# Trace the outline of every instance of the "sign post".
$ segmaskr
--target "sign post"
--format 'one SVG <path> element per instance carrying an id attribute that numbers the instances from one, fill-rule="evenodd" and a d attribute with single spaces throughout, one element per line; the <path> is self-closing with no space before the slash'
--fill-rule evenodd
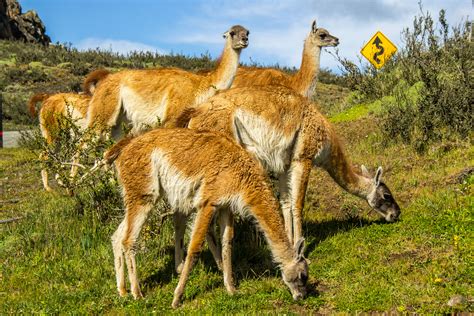
<path id="1" fill-rule="evenodd" d="M 380 69 L 392 56 L 397 50 L 397 48 L 382 32 L 378 31 L 367 43 L 360 51 L 363 56 L 377 69 Z"/>

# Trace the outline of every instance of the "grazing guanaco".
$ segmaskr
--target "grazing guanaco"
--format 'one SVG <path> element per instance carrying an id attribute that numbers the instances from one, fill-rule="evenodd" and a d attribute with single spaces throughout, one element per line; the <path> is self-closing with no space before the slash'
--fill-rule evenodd
<path id="1" fill-rule="evenodd" d="M 269 243 L 274 259 L 281 268 L 283 280 L 289 288 L 294 299 L 299 299 L 305 296 L 306 291 L 305 286 L 308 276 L 308 264 L 303 256 L 304 248 L 304 239 L 299 240 L 294 248 L 285 232 L 277 200 L 274 196 L 265 173 L 259 164 L 250 155 L 231 139 L 220 133 L 182 129 L 156 129 L 135 138 L 124 138 L 105 153 L 105 159 L 109 164 L 115 162 L 117 173 L 123 189 L 123 197 L 126 210 L 125 217 L 112 237 L 117 286 L 120 296 L 126 295 L 124 268 L 124 260 L 127 266 L 132 294 L 134 298 L 142 297 L 138 281 L 134 247 L 142 226 L 148 214 L 158 200 L 165 198 L 175 212 L 188 216 L 192 211 L 196 213 L 187 254 L 178 285 L 175 290 L 172 306 L 177 308 L 183 294 L 185 285 L 197 256 L 201 250 L 212 219 L 215 213 L 221 213 L 221 228 L 223 248 L 223 265 L 224 283 L 229 294 L 235 292 L 232 275 L 231 252 L 233 233 L 232 213 L 249 214 L 254 217 Z"/>
<path id="2" fill-rule="evenodd" d="M 52 144 L 55 140 L 55 135 L 57 134 L 59 126 L 59 120 L 61 116 L 71 116 L 72 121 L 78 126 L 83 129 L 87 126 L 86 117 L 87 111 L 91 97 L 95 89 L 100 83 L 110 73 L 106 70 L 100 69 L 93 72 L 84 80 L 83 86 L 84 94 L 72 93 L 61 93 L 51 94 L 39 93 L 32 96 L 28 103 L 28 108 L 32 118 L 38 115 L 36 107 L 37 103 L 41 102 L 41 108 L 39 112 L 40 131 L 48 144 Z M 42 169 L 41 173 L 44 189 L 47 191 L 53 191 L 48 182 L 48 173 L 46 169 Z M 40 153 L 40 159 L 47 159 L 46 153 Z"/>
<path id="3" fill-rule="evenodd" d="M 186 111 L 180 119 L 180 125 L 187 123 L 188 128 L 219 131 L 234 138 L 262 164 L 268 172 L 275 174 L 279 180 L 279 190 L 286 230 L 290 241 L 295 242 L 302 237 L 302 211 L 310 172 L 313 166 L 325 169 L 335 181 L 345 190 L 367 201 L 369 205 L 389 222 L 395 221 L 399 217 L 400 209 L 387 186 L 381 181 L 382 167 L 378 168 L 374 177 L 370 176 L 364 166 L 361 171 L 354 168 L 345 153 L 332 126 L 310 101 L 291 89 L 281 86 L 262 86 L 258 87 L 234 88 L 215 96 L 197 108 Z"/>
<path id="4" fill-rule="evenodd" d="M 35 107 L 36 103 L 41 102 L 42 106 L 39 112 L 39 116 L 40 128 L 42 135 L 46 140 L 47 144 L 52 144 L 56 139 L 55 135 L 57 135 L 60 124 L 59 123 L 60 116 L 66 116 L 70 115 L 74 123 L 81 128 L 85 128 L 86 124 L 85 117 L 90 100 L 90 96 L 84 94 L 68 93 L 59 93 L 54 95 L 42 94 L 37 94 L 31 97 L 29 104 L 30 114 L 34 117 L 37 115 Z M 43 185 L 46 191 L 54 191 L 50 186 L 48 180 L 48 173 L 46 169 L 42 169 L 41 173 Z M 47 159 L 47 154 L 41 152 L 40 157 L 41 160 Z"/>

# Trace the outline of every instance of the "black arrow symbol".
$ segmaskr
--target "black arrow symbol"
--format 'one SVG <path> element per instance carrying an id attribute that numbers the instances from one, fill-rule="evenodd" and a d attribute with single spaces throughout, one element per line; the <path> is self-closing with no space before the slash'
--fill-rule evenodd
<path id="1" fill-rule="evenodd" d="M 375 44 L 376 48 L 377 48 L 380 50 L 374 54 L 373 59 L 378 63 L 376 64 L 380 64 L 381 60 L 377 57 L 384 54 L 384 47 L 380 44 L 382 44 L 382 42 L 378 36 L 377 36 L 373 42 L 372 44 Z"/>

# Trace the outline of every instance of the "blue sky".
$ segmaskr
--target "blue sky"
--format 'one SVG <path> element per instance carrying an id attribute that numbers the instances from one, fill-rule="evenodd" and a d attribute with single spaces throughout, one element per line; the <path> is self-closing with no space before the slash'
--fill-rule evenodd
<path id="1" fill-rule="evenodd" d="M 411 26 L 414 17 L 419 11 L 417 0 L 303 0 L 283 1 L 269 0 L 261 1 L 239 0 L 228 1 L 218 0 L 197 1 L 189 0 L 179 1 L 161 0 L 19 0 L 24 12 L 31 9 L 36 10 L 42 19 L 53 42 L 69 42 L 80 49 L 97 48 L 110 49 L 124 53 L 131 50 L 149 50 L 164 53 L 174 52 L 189 55 L 197 55 L 208 52 L 215 58 L 219 55 L 224 43 L 222 35 L 233 24 L 241 24 L 250 30 L 249 46 L 240 56 L 243 62 L 255 62 L 266 65 L 278 64 L 286 66 L 299 66 L 304 39 L 309 31 L 312 20 L 316 19 L 319 27 L 324 27 L 340 39 L 339 51 L 341 55 L 356 61 L 361 47 L 377 30 L 381 31 L 397 45 L 401 43 L 400 31 L 405 27 Z M 443 1 L 439 0 L 432 0 L 423 2 L 424 9 L 430 11 L 435 18 L 441 8 L 447 9 L 448 22 L 452 25 L 473 16 L 472 0 Z M 321 67 L 337 70 L 337 63 L 328 52 L 322 52 Z M 332 47 L 327 51 L 335 51 Z"/>

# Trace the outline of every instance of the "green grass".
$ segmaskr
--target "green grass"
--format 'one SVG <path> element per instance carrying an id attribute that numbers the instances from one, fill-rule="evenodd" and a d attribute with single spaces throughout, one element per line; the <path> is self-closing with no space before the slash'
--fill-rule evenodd
<path id="1" fill-rule="evenodd" d="M 434 311 L 450 311 L 445 304 L 453 294 L 472 296 L 472 281 L 474 276 L 472 271 L 473 235 L 467 228 L 473 225 L 473 199 L 466 196 L 461 197 L 452 192 L 440 192 L 432 197 L 416 200 L 411 207 L 404 209 L 402 222 L 390 225 L 384 224 L 374 224 L 352 230 L 347 233 L 338 235 L 319 244 L 309 256 L 315 263 L 310 271 L 329 287 L 329 291 L 322 296 L 339 311 L 387 311 L 396 309 L 426 313 Z M 335 256 L 335 252 L 344 255 Z"/>
<path id="2" fill-rule="evenodd" d="M 336 124 L 336 129 L 346 138 L 347 148 L 355 162 L 364 163 L 373 168 L 379 164 L 385 167 L 385 178 L 402 207 L 402 220 L 394 224 L 384 224 L 373 213 L 367 213 L 366 203 L 342 191 L 323 172 L 313 171 L 307 196 L 304 228 L 307 239 L 307 256 L 310 260 L 309 296 L 304 301 L 294 302 L 264 246 L 248 246 L 249 230 L 241 225 L 237 226 L 233 260 L 239 294 L 230 297 L 225 291 L 221 274 L 216 268 L 209 251 L 204 251 L 194 269 L 186 288 L 183 304 L 176 313 L 282 313 L 389 312 L 448 313 L 458 311 L 473 311 L 473 210 L 473 176 L 465 178 L 459 183 L 453 180 L 465 167 L 472 166 L 474 149 L 469 144 L 452 148 L 440 146 L 420 157 L 409 148 L 400 145 L 380 148 L 378 132 L 365 120 Z M 83 212 L 73 198 L 42 192 L 36 156 L 23 149 L 1 149 L 0 154 L 0 218 L 24 217 L 16 222 L 0 225 L 0 313 L 122 313 L 169 313 L 173 292 L 179 277 L 174 273 L 172 224 L 167 220 L 157 236 L 157 216 L 152 216 L 145 225 L 139 244 L 137 258 L 140 278 L 145 298 L 135 302 L 131 297 L 119 298 L 116 292 L 110 237 L 120 221 L 121 210 L 106 219 L 98 215 L 99 211 L 90 210 Z M 462 295 L 467 301 L 451 308 L 446 304 L 453 295 Z"/>
<path id="3" fill-rule="evenodd" d="M 343 122 L 354 121 L 361 118 L 366 116 L 369 112 L 368 106 L 361 104 L 352 107 L 346 110 L 331 117 L 330 120 L 333 123 L 338 123 Z"/>

